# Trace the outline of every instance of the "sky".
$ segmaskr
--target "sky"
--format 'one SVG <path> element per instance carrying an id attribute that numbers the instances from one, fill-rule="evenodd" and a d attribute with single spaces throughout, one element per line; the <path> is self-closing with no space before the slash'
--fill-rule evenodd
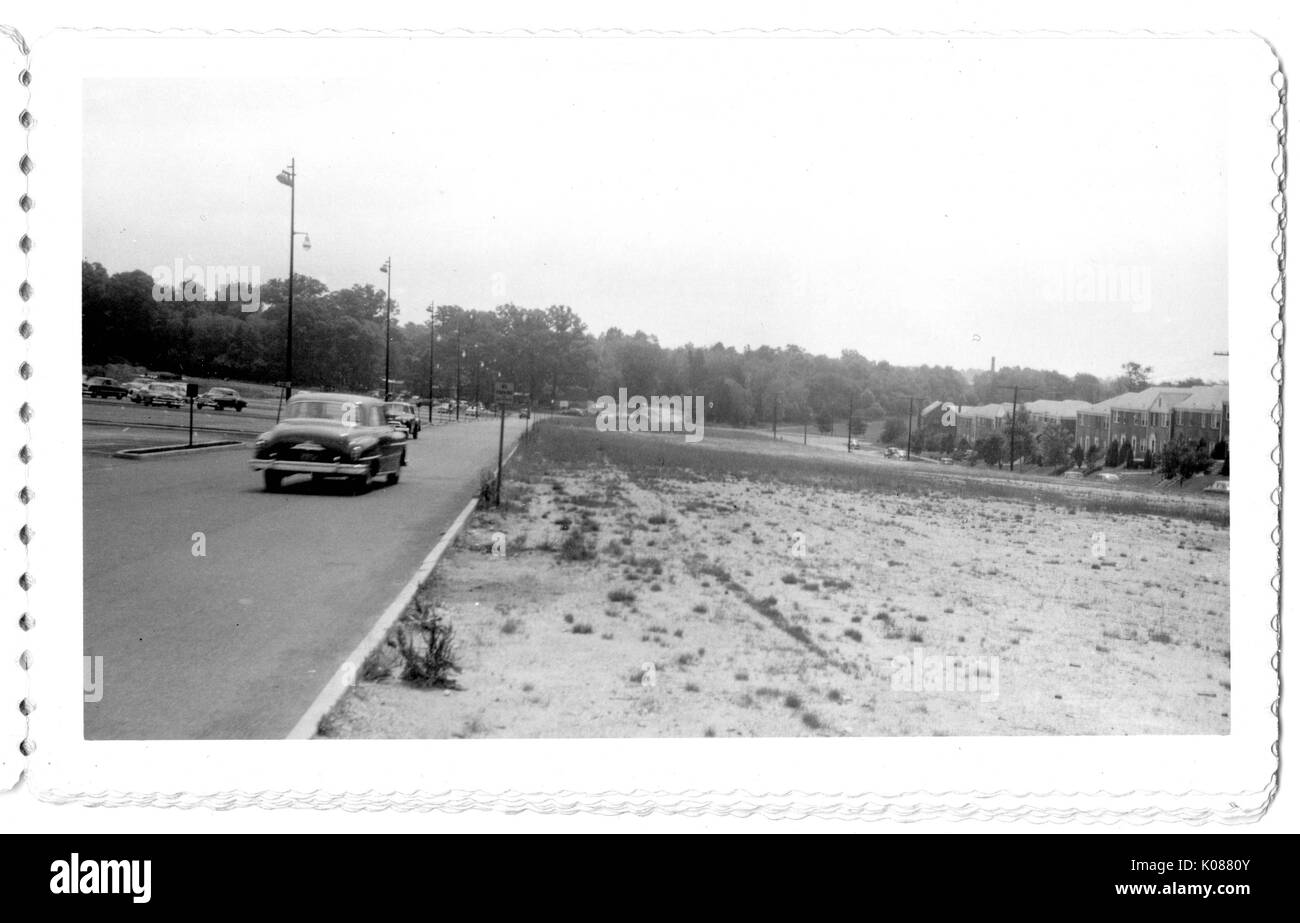
<path id="1" fill-rule="evenodd" d="M 290 191 L 274 177 L 293 157 L 298 169 L 296 224 L 313 246 L 295 255 L 295 269 L 335 288 L 386 281 L 379 268 L 391 255 L 393 295 L 404 320 L 423 321 L 430 302 L 476 308 L 568 304 L 598 333 L 610 327 L 654 333 L 663 344 L 798 345 L 817 354 L 853 349 L 872 359 L 969 368 L 1016 365 L 1113 376 L 1128 359 L 1153 366 L 1156 378 L 1226 379 L 1228 334 L 1224 83 L 1214 57 L 1198 42 L 1123 40 L 959 40 L 697 39 L 377 39 L 346 46 L 339 40 L 259 40 L 236 56 L 196 47 L 183 64 L 140 62 L 134 76 L 86 80 L 83 109 L 83 256 L 116 272 L 174 264 L 256 266 L 263 280 L 287 275 Z"/>

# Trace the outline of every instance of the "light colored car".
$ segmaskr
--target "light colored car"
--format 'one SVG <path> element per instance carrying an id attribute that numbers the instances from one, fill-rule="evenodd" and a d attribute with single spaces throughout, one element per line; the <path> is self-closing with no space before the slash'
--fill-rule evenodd
<path id="1" fill-rule="evenodd" d="M 139 403 L 141 393 L 154 380 L 139 378 L 131 381 L 127 382 L 125 386 L 128 391 L 128 398 L 134 402 Z"/>
<path id="2" fill-rule="evenodd" d="M 152 381 L 141 391 L 140 402 L 146 406 L 180 407 L 184 403 L 185 397 L 184 387 L 175 383 Z"/>

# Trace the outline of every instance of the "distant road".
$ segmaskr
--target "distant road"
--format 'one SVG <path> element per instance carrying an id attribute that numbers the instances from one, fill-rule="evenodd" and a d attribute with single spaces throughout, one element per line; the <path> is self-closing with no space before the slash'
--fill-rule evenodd
<path id="1" fill-rule="evenodd" d="M 188 456 L 125 461 L 110 455 L 114 425 L 84 426 L 85 654 L 103 656 L 104 699 L 84 706 L 87 739 L 279 738 L 288 732 L 476 491 L 480 469 L 496 463 L 498 429 L 494 418 L 435 428 L 412 442 L 400 484 L 353 497 L 340 488 L 290 480 L 283 494 L 265 494 L 259 477 L 247 469 L 248 447 L 212 450 Z M 120 414 L 118 427 L 136 431 L 142 423 L 182 426 L 189 412 L 86 401 L 85 415 Z M 204 422 L 237 427 L 247 420 L 252 434 L 267 427 L 246 409 L 242 414 L 203 412 Z M 522 432 L 525 422 L 511 415 L 506 422 L 507 449 Z M 207 547 L 205 557 L 193 556 L 194 535 L 201 532 Z"/>

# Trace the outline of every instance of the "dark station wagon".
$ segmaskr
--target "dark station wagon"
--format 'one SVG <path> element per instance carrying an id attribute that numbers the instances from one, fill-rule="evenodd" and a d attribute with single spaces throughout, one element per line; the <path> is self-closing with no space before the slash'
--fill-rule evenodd
<path id="1" fill-rule="evenodd" d="M 285 478 L 295 474 L 308 474 L 315 480 L 326 478 L 346 478 L 358 492 L 366 489 L 374 477 L 385 476 L 388 484 L 397 484 L 405 459 L 407 436 L 388 422 L 383 402 L 371 397 L 347 394 L 302 392 L 293 396 L 287 404 L 282 421 L 257 439 L 250 469 L 263 472 L 266 491 L 277 491 Z"/>

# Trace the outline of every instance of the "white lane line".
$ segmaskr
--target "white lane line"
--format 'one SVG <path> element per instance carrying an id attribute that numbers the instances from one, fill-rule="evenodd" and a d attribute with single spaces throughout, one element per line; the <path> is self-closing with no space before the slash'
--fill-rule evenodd
<path id="1" fill-rule="evenodd" d="M 479 497 L 475 497 L 466 506 L 419 566 L 413 576 L 384 611 L 377 622 L 335 672 L 304 714 L 288 734 L 286 739 L 304 740 L 314 737 L 320 721 L 355 681 L 357 672 L 369 653 L 381 644 L 392 626 L 404 612 L 421 585 L 428 577 L 440 559 L 477 507 Z M 514 455 L 520 443 L 516 442 L 506 457 L 505 462 Z"/>

